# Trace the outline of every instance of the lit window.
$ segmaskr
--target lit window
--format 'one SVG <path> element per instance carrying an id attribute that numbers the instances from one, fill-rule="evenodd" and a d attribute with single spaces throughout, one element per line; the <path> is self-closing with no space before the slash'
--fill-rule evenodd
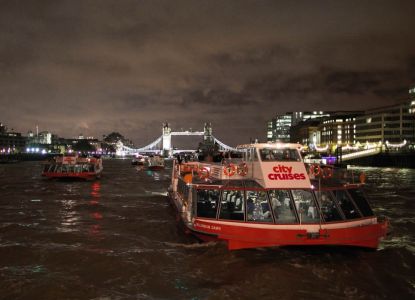
<path id="1" fill-rule="evenodd" d="M 372 122 L 372 118 L 367 118 L 366 121 L 366 123 L 371 123 Z"/>

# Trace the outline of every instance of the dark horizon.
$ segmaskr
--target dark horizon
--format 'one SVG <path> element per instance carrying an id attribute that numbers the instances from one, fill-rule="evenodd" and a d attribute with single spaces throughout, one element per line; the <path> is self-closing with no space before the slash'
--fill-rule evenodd
<path id="1" fill-rule="evenodd" d="M 415 3 L 411 1 L 368 1 L 297 1 L 293 3 L 274 1 L 211 1 L 207 2 L 191 1 L 101 1 L 97 2 L 81 1 L 2 1 L 0 5 L 0 102 L 1 108 L 0 121 L 19 132 L 35 131 L 36 127 L 63 137 L 72 137 L 81 134 L 98 138 L 113 131 L 119 132 L 139 146 L 145 145 L 161 135 L 162 122 L 169 122 L 173 130 L 186 129 L 202 130 L 204 122 L 212 122 L 213 135 L 229 145 L 245 143 L 251 138 L 265 140 L 266 122 L 279 113 L 290 111 L 305 111 L 362 110 L 399 103 L 408 98 L 408 90 L 415 85 L 415 40 L 413 36 Z"/>

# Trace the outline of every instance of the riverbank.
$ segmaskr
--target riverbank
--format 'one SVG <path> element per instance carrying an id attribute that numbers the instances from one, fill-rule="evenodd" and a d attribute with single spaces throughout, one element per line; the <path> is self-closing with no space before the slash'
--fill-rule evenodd
<path id="1" fill-rule="evenodd" d="M 388 167 L 411 168 L 415 168 L 415 152 L 383 152 L 375 155 L 364 157 L 346 161 L 341 164 L 346 165 L 356 165 L 360 166 L 383 167 Z"/>

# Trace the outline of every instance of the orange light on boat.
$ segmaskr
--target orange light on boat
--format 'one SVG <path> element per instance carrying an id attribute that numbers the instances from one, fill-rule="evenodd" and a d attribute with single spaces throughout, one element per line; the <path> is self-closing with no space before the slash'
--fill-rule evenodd
<path id="1" fill-rule="evenodd" d="M 186 174 L 183 178 L 183 180 L 187 183 L 191 183 L 192 181 L 192 175 L 193 174 L 190 173 Z"/>

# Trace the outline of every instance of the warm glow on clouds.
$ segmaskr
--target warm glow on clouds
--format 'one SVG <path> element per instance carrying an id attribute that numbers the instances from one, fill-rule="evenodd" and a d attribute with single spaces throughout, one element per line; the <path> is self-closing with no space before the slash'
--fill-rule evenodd
<path id="1" fill-rule="evenodd" d="M 71 137 L 80 134 L 99 137 L 112 131 L 118 131 L 142 146 L 161 134 L 161 123 L 167 121 L 175 128 L 191 128 L 201 130 L 205 121 L 213 122 L 214 135 L 230 145 L 247 142 L 251 138 L 265 139 L 266 122 L 277 113 L 299 110 L 360 110 L 371 107 L 395 103 L 406 99 L 409 87 L 415 85 L 415 40 L 413 36 L 415 3 L 411 1 L 249 1 L 1 1 L 0 9 L 0 121 L 24 133 L 38 125 L 43 130 L 49 130 L 61 136 Z"/>

